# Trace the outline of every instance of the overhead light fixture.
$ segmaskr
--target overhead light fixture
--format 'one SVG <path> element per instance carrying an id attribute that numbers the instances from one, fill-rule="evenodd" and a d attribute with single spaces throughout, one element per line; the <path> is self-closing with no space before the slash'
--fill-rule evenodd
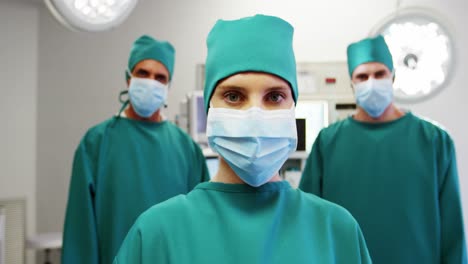
<path id="1" fill-rule="evenodd" d="M 397 11 L 393 14 L 385 19 L 371 31 L 371 37 L 379 34 L 383 35 L 392 54 L 395 71 L 394 91 L 395 99 L 401 102 L 411 102 L 424 100 L 436 94 L 447 85 L 452 77 L 455 65 L 455 51 L 453 38 L 440 16 L 430 10 L 422 8 L 405 8 Z"/>
<path id="2" fill-rule="evenodd" d="M 47 7 L 57 20 L 67 27 L 73 30 L 90 31 L 92 32 L 108 30 L 116 27 L 122 23 L 128 16 L 137 4 L 137 0 L 44 0 Z"/>

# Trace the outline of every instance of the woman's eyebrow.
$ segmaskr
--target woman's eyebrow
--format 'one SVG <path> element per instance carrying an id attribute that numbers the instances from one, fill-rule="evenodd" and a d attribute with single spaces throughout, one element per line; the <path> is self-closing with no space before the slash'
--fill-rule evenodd
<path id="1" fill-rule="evenodd" d="M 268 88 L 269 91 L 275 91 L 275 90 L 277 91 L 291 89 L 289 86 L 281 85 L 276 85 L 278 86 L 273 86 Z"/>
<path id="2" fill-rule="evenodd" d="M 221 85 L 216 88 L 216 89 L 225 90 L 235 90 L 242 91 L 246 90 L 246 88 L 241 86 L 235 85 L 231 85 L 227 84 L 229 85 Z"/>

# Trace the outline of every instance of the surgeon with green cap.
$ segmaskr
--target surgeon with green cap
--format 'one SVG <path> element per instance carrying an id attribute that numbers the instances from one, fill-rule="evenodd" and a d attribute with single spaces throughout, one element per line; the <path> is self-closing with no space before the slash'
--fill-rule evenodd
<path id="1" fill-rule="evenodd" d="M 81 141 L 75 152 L 64 228 L 62 258 L 62 263 L 69 264 L 78 263 L 85 264 L 111 263 L 131 226 L 142 212 L 154 205 L 179 194 L 189 193 L 198 183 L 208 180 L 209 176 L 204 157 L 200 148 L 189 136 L 162 116 L 161 109 L 166 101 L 169 83 L 173 78 L 175 50 L 170 43 L 159 41 L 145 34 L 135 41 L 131 50 L 126 72 L 129 100 L 124 102 L 120 112 L 115 116 L 89 129 Z"/>
<path id="2" fill-rule="evenodd" d="M 374 263 L 385 264 L 413 264 L 417 263 L 432 264 L 454 264 L 467 263 L 464 231 L 454 144 L 448 133 L 441 127 L 408 111 L 403 111 L 393 104 L 393 85 L 394 69 L 391 54 L 382 35 L 349 44 L 347 51 L 349 72 L 357 103 L 357 110 L 355 114 L 322 130 L 316 139 L 302 175 L 300 186 L 302 190 L 311 193 L 342 206 L 350 211 L 361 227 Z"/>
<path id="3" fill-rule="evenodd" d="M 292 47 L 293 27 L 287 22 L 277 17 L 257 15 L 232 21 L 219 20 L 208 35 L 204 98 L 207 111 L 207 134 L 210 147 L 219 154 L 220 164 L 217 174 L 208 182 L 200 184 L 187 195 L 180 195 L 153 207 L 141 215 L 129 232 L 114 262 L 122 264 L 177 263 L 205 264 L 218 263 L 257 263 L 261 264 L 306 263 L 371 263 L 363 236 L 354 218 L 344 208 L 293 188 L 279 177 L 278 172 L 290 153 L 295 151 L 297 142 L 294 108 L 298 95 L 295 58 Z"/>

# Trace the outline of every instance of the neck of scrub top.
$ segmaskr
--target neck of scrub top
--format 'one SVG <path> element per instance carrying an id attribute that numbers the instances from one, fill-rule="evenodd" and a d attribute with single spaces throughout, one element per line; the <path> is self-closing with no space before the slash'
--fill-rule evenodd
<path id="1" fill-rule="evenodd" d="M 237 175 L 228 164 L 221 156 L 218 157 L 219 161 L 219 167 L 218 171 L 214 177 L 209 181 L 214 182 L 216 182 L 232 184 L 245 184 L 245 182 L 238 176 Z M 268 182 L 273 182 L 282 181 L 281 176 L 280 178 L 279 173 L 276 174 L 276 175 L 271 178 Z"/>
<path id="2" fill-rule="evenodd" d="M 374 123 L 379 123 L 392 121 L 397 119 L 405 115 L 405 112 L 400 109 L 394 105 L 393 101 L 379 117 L 375 118 L 371 117 L 363 108 L 358 105 L 357 106 L 356 113 L 352 116 L 355 120 L 363 122 Z"/>

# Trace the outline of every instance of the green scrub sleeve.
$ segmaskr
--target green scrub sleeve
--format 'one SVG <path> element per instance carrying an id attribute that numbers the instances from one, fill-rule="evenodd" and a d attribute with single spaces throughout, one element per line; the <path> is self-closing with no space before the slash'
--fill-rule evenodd
<path id="1" fill-rule="evenodd" d="M 142 254 L 142 233 L 137 221 L 132 227 L 128 233 L 121 246 L 116 257 L 114 259 L 113 263 L 115 264 L 132 263 L 136 264 L 143 263 Z M 149 262 L 158 263 L 158 259 L 154 258 Z M 157 251 L 158 246 L 153 244 L 155 251 Z"/>
<path id="2" fill-rule="evenodd" d="M 66 221 L 64 227 L 64 231 L 62 255 L 62 263 L 71 264 L 77 263 L 99 264 L 98 245 L 98 241 L 95 218 L 95 211 L 93 207 L 94 193 L 94 188 L 93 177 L 94 169 L 93 162 L 94 158 L 89 156 L 83 140 L 77 149 L 75 153 L 72 170 L 72 174 L 68 200 L 68 205 L 66 213 Z"/>
<path id="3" fill-rule="evenodd" d="M 320 149 L 320 145 L 321 131 L 313 144 L 312 150 L 307 159 L 306 164 L 304 168 L 299 186 L 300 189 L 305 192 L 314 194 L 322 198 L 322 169 L 323 163 Z"/>
<path id="4" fill-rule="evenodd" d="M 465 235 L 464 234 L 463 219 L 460 198 L 455 150 L 452 140 L 448 136 L 444 142 L 445 146 L 441 148 L 443 152 L 441 155 L 446 158 L 438 159 L 441 160 L 446 161 L 447 166 L 440 166 L 445 171 L 442 171 L 442 180 L 439 195 L 440 210 L 441 234 L 441 250 L 441 263 L 456 264 L 463 263 L 467 263 Z"/>
<path id="5" fill-rule="evenodd" d="M 361 263 L 364 264 L 372 264 L 372 262 L 367 246 L 363 235 L 361 230 L 357 224 L 356 230 L 357 228 L 357 234 L 359 245 L 361 259 Z"/>

